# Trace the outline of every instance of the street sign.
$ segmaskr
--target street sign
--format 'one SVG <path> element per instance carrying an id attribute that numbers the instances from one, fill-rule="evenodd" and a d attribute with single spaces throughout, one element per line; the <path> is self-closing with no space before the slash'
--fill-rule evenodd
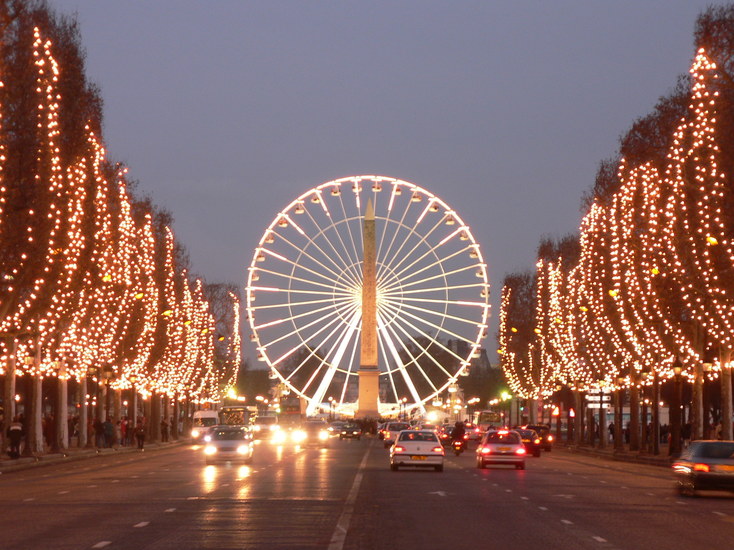
<path id="1" fill-rule="evenodd" d="M 609 403 L 599 403 L 591 402 L 586 405 L 587 409 L 598 409 L 602 408 L 607 409 L 611 408 Z"/>
<path id="2" fill-rule="evenodd" d="M 607 402 L 611 401 L 611 395 L 588 394 L 587 396 L 586 394 L 586 400 L 592 402 L 597 402 L 602 401 Z"/>

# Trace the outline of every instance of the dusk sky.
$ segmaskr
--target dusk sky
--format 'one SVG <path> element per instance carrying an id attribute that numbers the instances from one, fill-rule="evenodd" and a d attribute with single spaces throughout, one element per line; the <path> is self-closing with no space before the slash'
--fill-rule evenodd
<path id="1" fill-rule="evenodd" d="M 408 180 L 442 197 L 471 226 L 488 263 L 493 295 L 492 325 L 485 346 L 494 351 L 502 279 L 508 272 L 532 268 L 541 236 L 561 236 L 579 228 L 581 195 L 592 186 L 599 161 L 616 153 L 619 138 L 639 116 L 645 115 L 688 69 L 694 53 L 692 34 L 695 18 L 712 1 L 686 0 L 340 1 L 191 1 L 49 0 L 60 13 L 77 15 L 86 52 L 88 78 L 100 87 L 104 103 L 104 137 L 111 160 L 125 162 L 140 191 L 174 214 L 176 235 L 190 253 L 193 271 L 211 282 L 233 282 L 243 287 L 255 245 L 276 214 L 300 194 L 323 182 L 350 175 L 377 174 Z"/>

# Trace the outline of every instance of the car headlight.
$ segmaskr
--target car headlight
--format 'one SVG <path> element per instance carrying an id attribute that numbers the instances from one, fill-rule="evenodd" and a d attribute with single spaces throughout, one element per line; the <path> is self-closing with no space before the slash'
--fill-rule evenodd
<path id="1" fill-rule="evenodd" d="M 207 455 L 211 455 L 216 454 L 217 450 L 217 448 L 215 446 L 211 445 L 207 445 L 204 449 L 204 453 Z"/>
<path id="2" fill-rule="evenodd" d="M 213 439 L 212 438 L 211 435 L 207 435 L 203 437 L 204 441 L 209 442 Z"/>
<path id="3" fill-rule="evenodd" d="M 277 432 L 273 434 L 272 441 L 272 442 L 276 444 L 280 444 L 285 443 L 286 439 L 286 435 L 285 433 L 281 431 L 277 431 Z"/>
<path id="4" fill-rule="evenodd" d="M 324 430 L 321 430 L 318 435 L 319 439 L 323 441 L 329 438 L 329 434 L 328 431 Z"/>
<path id="5" fill-rule="evenodd" d="M 249 445 L 241 445 L 237 447 L 237 453 L 240 454 L 248 454 L 250 450 Z"/>
<path id="6" fill-rule="evenodd" d="M 305 431 L 301 430 L 296 430 L 292 433 L 291 437 L 294 442 L 299 443 L 304 441 L 307 437 L 307 435 Z"/>
<path id="7" fill-rule="evenodd" d="M 273 424 L 269 426 L 270 431 L 275 432 L 280 430 L 280 426 L 276 424 Z"/>
<path id="8" fill-rule="evenodd" d="M 257 432 L 261 431 L 262 427 L 259 425 L 254 425 L 253 428 L 254 431 Z"/>
<path id="9" fill-rule="evenodd" d="M 191 435 L 194 438 L 198 438 L 200 435 L 200 433 L 198 429 L 193 429 L 192 428 Z"/>

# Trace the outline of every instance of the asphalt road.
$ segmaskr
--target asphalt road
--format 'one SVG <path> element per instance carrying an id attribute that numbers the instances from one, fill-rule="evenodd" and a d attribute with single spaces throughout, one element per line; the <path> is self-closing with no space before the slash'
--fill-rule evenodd
<path id="1" fill-rule="evenodd" d="M 543 548 L 608 550 L 726 548 L 734 538 L 734 494 L 713 492 L 692 500 L 674 494 L 670 472 L 658 467 L 611 462 L 556 450 L 528 460 L 525 472 L 506 467 L 477 470 L 471 451 L 459 457 L 449 455 L 444 473 L 421 469 L 391 472 L 381 441 L 332 441 L 328 448 L 277 448 L 265 443 L 258 444 L 252 465 L 205 466 L 200 449 L 184 446 L 153 452 L 109 456 L 0 475 L 0 549 L 88 549 L 92 548 L 178 550 L 197 549 L 411 549 Z"/>

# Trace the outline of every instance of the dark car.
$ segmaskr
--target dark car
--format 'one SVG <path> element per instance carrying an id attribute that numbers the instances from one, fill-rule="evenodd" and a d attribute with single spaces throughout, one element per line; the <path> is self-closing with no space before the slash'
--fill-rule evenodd
<path id="1" fill-rule="evenodd" d="M 541 456 L 541 439 L 535 430 L 519 428 L 513 430 L 520 434 L 524 446 L 528 454 L 532 454 L 535 458 Z"/>
<path id="2" fill-rule="evenodd" d="M 330 436 L 327 423 L 320 421 L 305 421 L 296 429 L 291 432 L 291 440 L 295 443 L 301 445 L 309 445 L 328 446 L 328 441 Z"/>
<path id="3" fill-rule="evenodd" d="M 356 424 L 345 424 L 342 428 L 339 434 L 340 439 L 353 438 L 358 440 L 361 439 L 362 434 L 362 430 L 360 426 Z"/>
<path id="4" fill-rule="evenodd" d="M 678 492 L 683 495 L 694 496 L 697 490 L 723 490 L 734 491 L 734 441 L 701 440 L 692 442 L 673 465 L 674 474 L 676 478 Z"/>
<path id="5" fill-rule="evenodd" d="M 543 450 L 547 451 L 551 451 L 554 437 L 551 433 L 550 425 L 545 424 L 538 424 L 534 425 L 527 425 L 525 429 L 535 430 L 540 437 Z"/>

